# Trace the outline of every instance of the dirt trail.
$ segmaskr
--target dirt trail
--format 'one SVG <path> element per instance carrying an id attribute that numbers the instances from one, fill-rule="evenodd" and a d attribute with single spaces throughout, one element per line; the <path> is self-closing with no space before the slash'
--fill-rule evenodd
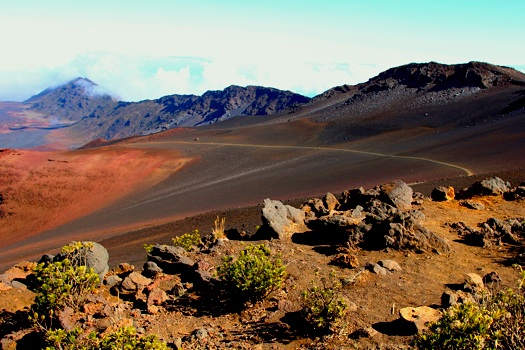
<path id="1" fill-rule="evenodd" d="M 423 157 L 393 155 L 384 153 L 365 151 L 356 150 L 344 148 L 332 147 L 299 146 L 287 145 L 273 145 L 237 143 L 213 142 L 206 142 L 198 141 L 200 142 L 180 141 L 161 141 L 152 143 L 153 142 L 141 143 L 144 144 L 153 144 L 157 145 L 164 144 L 203 145 L 230 146 L 233 147 L 258 148 L 279 149 L 283 149 L 291 150 L 295 149 L 300 150 L 319 150 L 335 152 L 342 152 L 375 156 L 387 158 L 416 160 L 435 164 L 460 170 L 467 176 L 475 175 L 472 171 L 459 165 Z"/>

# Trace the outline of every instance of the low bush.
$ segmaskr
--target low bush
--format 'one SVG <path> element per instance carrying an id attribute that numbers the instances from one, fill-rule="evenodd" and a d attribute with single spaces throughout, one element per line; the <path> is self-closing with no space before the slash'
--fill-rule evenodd
<path id="1" fill-rule="evenodd" d="M 94 331 L 83 337 L 78 336 L 82 333 L 81 328 L 76 328 L 70 331 L 66 331 L 61 329 L 48 331 L 46 334 L 46 341 L 49 345 L 45 350 L 118 350 L 122 349 L 145 350 L 168 350 L 167 346 L 164 342 L 160 341 L 156 335 L 149 335 L 140 337 L 137 333 L 135 327 L 122 327 L 111 333 L 106 334 L 100 337 Z"/>
<path id="2" fill-rule="evenodd" d="M 265 245 L 250 245 L 240 253 L 236 260 L 231 256 L 226 256 L 222 265 L 217 268 L 217 275 L 230 286 L 233 291 L 240 301 L 250 301 L 254 302 L 262 300 L 271 292 L 280 288 L 286 275 L 285 269 L 280 258 L 272 257 L 270 249 Z"/>
<path id="3" fill-rule="evenodd" d="M 420 349 L 525 349 L 525 294 L 523 288 L 523 283 L 525 279 L 525 272 L 519 267 L 521 275 L 516 292 L 510 289 L 482 296 L 478 302 L 461 304 L 456 305 L 446 310 L 442 318 L 430 326 L 428 331 L 417 336 L 414 341 L 414 345 Z"/>
<path id="4" fill-rule="evenodd" d="M 201 238 L 198 230 L 194 230 L 194 231 L 190 233 L 186 233 L 180 236 L 176 237 L 172 239 L 174 246 L 179 246 L 183 248 L 187 251 L 191 251 L 192 250 L 194 246 L 198 246 L 201 242 Z"/>
<path id="5" fill-rule="evenodd" d="M 70 307 L 77 310 L 81 307 L 88 296 L 99 284 L 99 277 L 92 268 L 89 268 L 84 265 L 76 265 L 72 262 L 81 262 L 82 249 L 87 248 L 85 243 L 74 243 L 62 248 L 63 260 L 50 263 L 42 263 L 37 266 L 34 272 L 36 281 L 34 290 L 37 294 L 32 309 L 32 315 L 31 319 L 36 327 L 45 330 L 51 328 L 58 312 L 66 307 Z"/>
<path id="6" fill-rule="evenodd" d="M 315 281 L 311 282 L 312 286 L 302 293 L 302 300 L 303 306 L 302 313 L 305 320 L 316 329 L 321 330 L 327 330 L 336 325 L 339 321 L 346 313 L 348 306 L 344 299 L 341 296 L 342 284 L 332 275 L 330 286 L 326 278 L 320 278 L 321 285 L 317 285 Z"/>

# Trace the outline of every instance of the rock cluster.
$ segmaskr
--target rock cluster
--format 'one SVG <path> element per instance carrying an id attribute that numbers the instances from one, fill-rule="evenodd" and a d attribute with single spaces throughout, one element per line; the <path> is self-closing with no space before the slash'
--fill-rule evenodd
<path id="1" fill-rule="evenodd" d="M 471 245 L 485 247 L 499 246 L 504 243 L 511 244 L 523 244 L 525 241 L 525 218 L 514 218 L 503 220 L 496 218 L 492 218 L 480 224 L 478 229 L 467 225 L 463 222 L 459 222 L 451 224 L 451 227 L 456 230 L 459 235 L 463 238 L 466 243 Z"/>
<path id="2" fill-rule="evenodd" d="M 304 203 L 301 208 L 305 213 L 305 224 L 313 232 L 323 236 L 333 242 L 353 247 L 378 250 L 387 248 L 399 250 L 428 251 L 434 251 L 440 253 L 449 253 L 451 249 L 447 241 L 430 231 L 421 224 L 424 216 L 421 211 L 412 209 L 412 205 L 414 194 L 412 189 L 405 183 L 401 181 L 395 181 L 367 190 L 358 188 L 343 192 L 339 202 L 330 192 L 322 199 L 312 199 Z"/>

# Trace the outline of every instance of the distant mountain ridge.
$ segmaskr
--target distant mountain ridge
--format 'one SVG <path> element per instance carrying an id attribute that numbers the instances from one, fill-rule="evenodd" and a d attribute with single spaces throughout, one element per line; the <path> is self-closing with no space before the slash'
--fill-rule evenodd
<path id="1" fill-rule="evenodd" d="M 47 89 L 25 101 L 34 110 L 53 118 L 75 122 L 74 130 L 89 136 L 89 140 L 98 138 L 111 139 L 152 133 L 179 126 L 195 126 L 209 124 L 241 115 L 271 115 L 308 102 L 310 98 L 288 91 L 258 86 L 241 87 L 233 85 L 221 90 L 205 92 L 202 96 L 192 95 L 169 95 L 153 100 L 146 100 L 138 102 L 125 102 L 116 100 L 87 78 L 78 78 L 68 83 L 52 89 Z"/>
<path id="2" fill-rule="evenodd" d="M 391 122 L 383 118 L 394 109 L 427 108 L 461 100 L 482 90 L 500 86 L 513 86 L 519 89 L 525 86 L 525 74 L 510 68 L 479 62 L 449 65 L 430 62 L 426 63 L 413 63 L 389 69 L 363 83 L 334 87 L 311 99 L 302 95 L 269 87 L 253 86 L 242 87 L 233 85 L 222 90 L 208 91 L 201 95 L 168 95 L 158 99 L 135 102 L 120 102 L 89 79 L 79 78 L 58 87 L 47 89 L 25 101 L 31 109 L 51 118 L 72 123 L 69 129 L 87 142 L 100 138 L 109 140 L 153 133 L 176 127 L 188 127 L 212 124 L 242 115 L 273 115 L 286 112 L 289 119 L 311 116 L 317 121 L 338 123 L 338 128 L 348 129 L 349 134 L 366 132 L 361 128 L 357 131 L 352 131 L 362 118 L 371 119 L 366 128 L 371 135 L 386 129 Z M 523 108 L 525 101 L 519 100 L 508 106 L 507 111 Z"/>

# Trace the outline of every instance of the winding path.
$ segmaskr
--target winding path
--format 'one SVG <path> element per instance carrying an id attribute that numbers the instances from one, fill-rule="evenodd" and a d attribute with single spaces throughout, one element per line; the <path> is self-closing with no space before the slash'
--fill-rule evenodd
<path id="1" fill-rule="evenodd" d="M 370 155 L 388 158 L 405 159 L 422 161 L 440 165 L 456 169 L 462 171 L 468 176 L 475 175 L 472 171 L 464 167 L 454 164 L 431 159 L 422 157 L 393 155 L 376 152 L 354 150 L 350 149 L 333 147 L 298 146 L 286 145 L 274 145 L 252 144 L 226 143 L 222 142 L 182 141 L 159 141 L 153 142 L 140 143 L 143 144 L 167 144 L 204 145 L 227 146 L 233 147 L 256 148 L 283 149 L 314 150 L 318 150 L 336 152 L 340 152 Z"/>

